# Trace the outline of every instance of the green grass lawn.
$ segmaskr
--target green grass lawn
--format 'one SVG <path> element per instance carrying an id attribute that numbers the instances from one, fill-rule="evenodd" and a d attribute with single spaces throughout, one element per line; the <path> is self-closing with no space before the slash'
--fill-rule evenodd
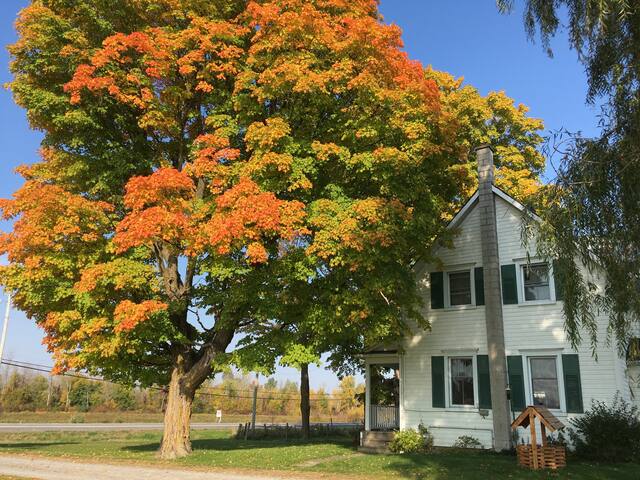
<path id="1" fill-rule="evenodd" d="M 237 441 L 230 437 L 230 432 L 214 431 L 197 431 L 192 434 L 194 451 L 191 456 L 170 463 L 177 466 L 224 468 L 259 470 L 282 470 L 326 473 L 332 478 L 339 478 L 343 475 L 355 478 L 437 480 L 460 479 L 577 479 L 594 480 L 598 479 L 637 480 L 640 476 L 640 465 L 598 465 L 569 459 L 569 468 L 556 472 L 531 472 L 517 467 L 515 457 L 481 452 L 442 451 L 431 455 L 356 455 L 349 439 L 320 439 L 307 444 L 296 441 L 287 442 L 279 440 Z M 0 440 L 0 453 L 12 452 L 133 462 L 168 464 L 154 458 L 161 435 L 157 432 L 49 432 L 45 433 L 5 433 Z"/>

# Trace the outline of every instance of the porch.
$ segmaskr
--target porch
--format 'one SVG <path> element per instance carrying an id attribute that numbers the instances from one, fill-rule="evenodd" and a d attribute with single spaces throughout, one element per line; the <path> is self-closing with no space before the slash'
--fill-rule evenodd
<path id="1" fill-rule="evenodd" d="M 365 432 L 392 432 L 400 429 L 400 366 L 397 354 L 386 354 L 367 357 L 365 365 Z"/>

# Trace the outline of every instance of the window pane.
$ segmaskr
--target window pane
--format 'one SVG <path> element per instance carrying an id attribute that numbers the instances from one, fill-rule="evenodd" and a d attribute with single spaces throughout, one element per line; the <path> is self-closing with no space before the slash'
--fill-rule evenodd
<path id="1" fill-rule="evenodd" d="M 471 304 L 471 293 L 470 274 L 469 270 L 464 272 L 448 273 L 449 280 L 450 300 L 450 305 L 454 306 L 457 305 L 467 305 Z"/>
<path id="2" fill-rule="evenodd" d="M 532 383 L 533 400 L 534 404 L 556 409 L 560 408 L 559 388 L 558 384 L 556 362 L 556 357 L 539 357 L 530 359 Z"/>
<path id="3" fill-rule="evenodd" d="M 542 300 L 550 300 L 550 290 L 548 285 L 545 286 L 525 286 L 525 300 L 529 301 Z"/>
<path id="4" fill-rule="evenodd" d="M 528 265 L 523 266 L 523 274 L 525 298 L 526 301 L 545 300 L 550 300 L 549 275 L 547 263 L 540 264 Z"/>
<path id="5" fill-rule="evenodd" d="M 452 358 L 450 363 L 451 369 L 451 403 L 454 405 L 474 405 L 473 365 L 472 358 Z"/>
<path id="6" fill-rule="evenodd" d="M 631 362 L 635 362 L 640 361 L 640 338 L 632 338 L 629 342 L 627 349 L 626 356 L 627 361 Z M 639 381 L 640 383 L 640 378 Z"/>
<path id="7" fill-rule="evenodd" d="M 546 264 L 535 264 L 531 265 L 524 265 L 525 275 L 525 283 L 529 283 L 538 284 L 542 283 L 544 284 L 548 284 L 548 269 Z"/>

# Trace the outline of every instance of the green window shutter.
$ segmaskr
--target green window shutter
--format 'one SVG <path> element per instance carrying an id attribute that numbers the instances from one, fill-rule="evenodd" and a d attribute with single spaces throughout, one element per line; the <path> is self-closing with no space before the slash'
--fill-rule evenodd
<path id="1" fill-rule="evenodd" d="M 437 408 L 445 408 L 445 386 L 444 363 L 444 356 L 431 356 L 432 398 L 432 407 Z"/>
<path id="2" fill-rule="evenodd" d="M 558 272 L 557 265 L 558 261 L 553 260 L 553 271 L 554 285 L 555 295 L 556 301 L 563 301 L 562 288 L 562 280 L 560 276 L 557 272 Z"/>
<path id="3" fill-rule="evenodd" d="M 576 354 L 563 354 L 562 359 L 564 382 L 566 405 L 567 413 L 584 413 L 581 383 L 579 361 L 579 356 Z"/>
<path id="4" fill-rule="evenodd" d="M 491 409 L 490 373 L 488 355 L 478 355 L 476 358 L 478 385 L 478 391 L 479 407 L 482 409 Z"/>
<path id="5" fill-rule="evenodd" d="M 511 390 L 511 406 L 514 411 L 520 411 L 524 410 L 526 406 L 523 369 L 523 363 L 522 356 L 518 355 L 513 356 L 508 356 L 507 361 L 509 385 Z"/>
<path id="6" fill-rule="evenodd" d="M 432 272 L 430 275 L 430 285 L 431 305 L 431 309 L 440 309 L 444 308 L 444 277 L 443 272 Z"/>
<path id="7" fill-rule="evenodd" d="M 502 290 L 503 304 L 518 304 L 517 280 L 516 269 L 516 264 L 509 264 L 507 265 L 502 265 L 501 268 Z"/>
<path id="8" fill-rule="evenodd" d="M 474 270 L 474 279 L 475 289 L 476 305 L 480 306 L 485 305 L 484 292 L 483 267 L 476 267 Z"/>

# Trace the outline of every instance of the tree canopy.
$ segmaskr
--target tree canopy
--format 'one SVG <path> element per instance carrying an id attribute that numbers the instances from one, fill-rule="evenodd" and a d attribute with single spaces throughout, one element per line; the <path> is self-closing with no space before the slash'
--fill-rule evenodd
<path id="1" fill-rule="evenodd" d="M 506 183 L 528 196 L 543 164 L 536 152 L 541 124 L 501 93 L 484 98 L 460 82 L 409 59 L 403 50 L 399 27 L 383 23 L 374 0 L 259 0 L 37 0 L 21 12 L 17 24 L 19 39 L 10 49 L 14 79 L 10 85 L 17 103 L 25 108 L 32 126 L 45 134 L 39 163 L 19 168 L 26 181 L 11 199 L 0 201 L 3 218 L 15 220 L 12 231 L 0 236 L 0 253 L 7 253 L 10 264 L 0 268 L 2 284 L 15 293 L 14 302 L 46 331 L 45 341 L 59 368 L 85 369 L 112 379 L 169 386 L 161 455 L 172 458 L 190 452 L 188 423 L 195 390 L 220 366 L 241 357 L 228 351 L 234 338 L 245 336 L 239 350 L 265 345 L 295 322 L 304 322 L 306 333 L 337 341 L 330 349 L 354 349 L 376 339 L 400 335 L 409 317 L 425 325 L 411 268 L 415 259 L 428 257 L 433 241 L 444 234 L 444 224 L 474 186 L 469 149 L 477 139 L 495 140 L 502 149 L 498 163 Z"/>

